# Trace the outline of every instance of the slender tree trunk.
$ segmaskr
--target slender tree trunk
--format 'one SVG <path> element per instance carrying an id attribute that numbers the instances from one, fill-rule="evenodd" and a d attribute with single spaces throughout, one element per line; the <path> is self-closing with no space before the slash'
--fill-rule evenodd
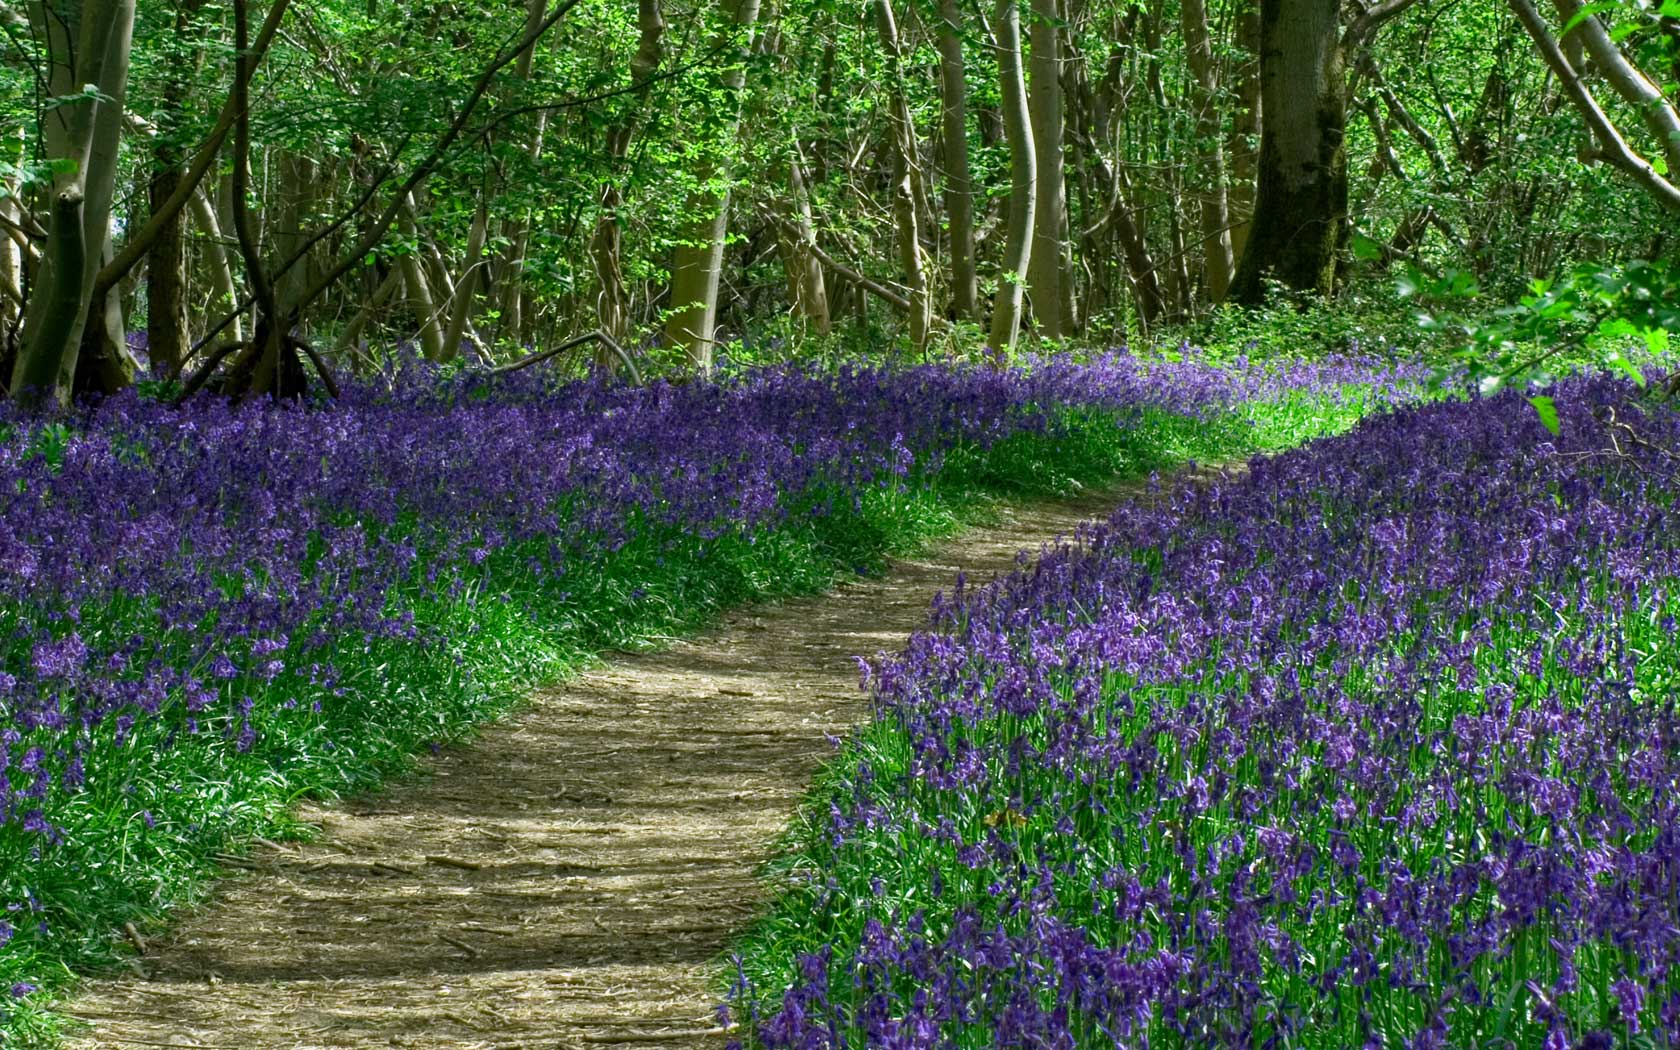
<path id="1" fill-rule="evenodd" d="M 1671 212 L 1680 213 L 1680 183 L 1674 180 L 1675 172 L 1671 169 L 1660 171 L 1631 147 L 1561 51 L 1548 26 L 1530 0 L 1508 0 L 1548 66 L 1560 82 L 1599 145 L 1606 160 L 1638 184 L 1658 203 Z"/>
<path id="2" fill-rule="evenodd" d="M 191 345 L 187 296 L 187 244 L 185 215 L 178 211 L 165 219 L 162 231 L 147 252 L 147 350 L 153 369 L 171 377 L 178 374 Z M 180 120 L 196 61 L 171 71 L 162 91 L 163 106 L 152 139 L 152 176 L 147 189 L 150 214 L 157 216 L 167 211 L 170 199 L 184 178 L 185 158 L 179 138 Z M 189 32 L 203 0 L 178 0 L 172 42 L 182 50 L 189 46 Z"/>
<path id="3" fill-rule="evenodd" d="M 191 345 L 187 304 L 187 258 L 184 216 L 176 215 L 165 227 L 149 249 L 147 263 L 147 352 L 154 370 L 166 376 L 178 375 Z M 170 197 L 181 177 L 178 156 L 170 156 L 177 152 L 171 148 L 154 152 L 154 173 L 147 190 L 150 206 L 155 209 Z"/>
<path id="4" fill-rule="evenodd" d="M 1256 162 L 1257 158 L 1256 139 L 1264 125 L 1260 84 L 1260 22 L 1257 0 L 1239 0 L 1240 7 L 1236 17 L 1236 43 L 1244 54 L 1236 69 L 1238 105 L 1234 114 L 1230 139 L 1230 191 L 1228 197 L 1229 220 L 1234 224 L 1230 232 L 1232 264 L 1243 256 L 1248 238 L 1255 199 Z"/>
<path id="5" fill-rule="evenodd" d="M 481 198 L 470 228 L 466 255 L 460 274 L 453 287 L 447 328 L 443 337 L 440 360 L 447 362 L 455 359 L 459 354 L 463 339 L 469 330 L 476 298 L 473 289 L 478 282 L 479 270 L 488 233 L 488 200 Z"/>
<path id="6" fill-rule="evenodd" d="M 1192 76 L 1192 97 L 1198 146 L 1202 156 L 1201 187 L 1199 191 L 1202 236 L 1200 244 L 1209 299 L 1215 303 L 1223 301 L 1227 293 L 1233 268 L 1224 152 L 1220 136 L 1219 116 L 1216 106 L 1217 94 L 1207 20 L 1205 0 L 1181 0 L 1181 21 L 1188 61 Z"/>
<path id="7" fill-rule="evenodd" d="M 600 204 L 592 246 L 598 284 L 597 317 L 600 328 L 619 344 L 626 342 L 629 330 L 629 295 L 624 283 L 622 259 L 622 232 L 618 213 L 622 203 L 621 174 L 635 130 L 636 118 L 646 94 L 645 87 L 635 93 L 636 104 L 620 124 L 607 131 L 607 149 L 610 174 L 601 187 Z M 639 45 L 630 65 L 631 82 L 635 85 L 646 80 L 657 69 L 663 54 L 663 36 L 666 26 L 658 0 L 638 0 Z M 596 362 L 604 368 L 613 369 L 619 365 L 618 357 L 603 347 Z"/>
<path id="8" fill-rule="evenodd" d="M 26 262 L 22 244 L 11 235 L 11 228 L 21 221 L 23 213 L 17 202 L 18 180 L 10 178 L 0 178 L 0 225 L 5 227 L 0 233 L 0 287 L 9 304 L 4 307 L 4 315 L 9 319 L 15 309 L 22 305 Z M 21 135 L 16 138 L 16 148 L 4 158 L 7 163 L 14 165 L 21 163 L 23 139 Z M 9 320 L 3 327 L 8 331 L 11 327 Z"/>
<path id="9" fill-rule="evenodd" d="M 275 260 L 287 260 L 303 247 L 307 236 L 306 230 L 316 197 L 320 173 L 316 164 L 311 158 L 294 150 L 277 150 L 278 185 L 268 214 L 272 215 L 269 236 Z M 275 294 L 279 303 L 296 302 L 310 283 L 310 268 L 307 260 L 301 260 L 276 281 Z"/>
<path id="10" fill-rule="evenodd" d="M 993 30 L 997 40 L 1002 117 L 1011 160 L 1011 178 L 1005 254 L 998 280 L 991 324 L 989 345 L 994 363 L 1002 367 L 1014 349 L 1020 321 L 1024 286 L 1033 248 L 1037 171 L 1035 149 L 1022 68 L 1018 0 L 997 0 Z"/>
<path id="11" fill-rule="evenodd" d="M 1071 333 L 1071 319 L 1064 310 L 1070 268 L 1064 239 L 1066 208 L 1063 150 L 1064 126 L 1060 71 L 1061 52 L 1057 0 L 1032 0 L 1030 29 L 1031 73 L 1029 104 L 1036 173 L 1033 239 L 1029 260 L 1028 285 L 1033 315 L 1043 336 L 1058 341 Z"/>
<path id="12" fill-rule="evenodd" d="M 685 230 L 685 238 L 676 248 L 671 280 L 670 312 L 665 323 L 665 342 L 682 349 L 694 371 L 708 375 L 712 366 L 720 278 L 728 224 L 728 167 L 717 155 L 715 142 L 697 167 L 696 180 L 701 188 L 687 200 L 687 214 L 700 216 Z M 734 41 L 739 59 L 728 67 L 721 78 L 731 106 L 721 128 L 725 140 L 733 140 L 740 109 L 738 96 L 745 83 L 746 40 Z M 738 35 L 750 35 L 759 13 L 759 0 L 732 0 L 729 11 L 730 25 L 723 29 L 719 46 L 725 46 Z M 707 185 L 717 180 L 726 186 L 716 190 Z"/>
<path id="13" fill-rule="evenodd" d="M 526 213 L 520 215 L 511 222 L 505 234 L 508 244 L 500 266 L 498 284 L 501 291 L 499 334 L 501 338 L 516 343 L 522 339 L 525 324 L 524 309 L 525 290 L 524 277 L 531 226 L 530 215 Z M 533 125 L 527 154 L 533 167 L 541 159 L 549 113 L 546 109 L 539 109 L 533 116 Z M 525 31 L 528 36 L 541 22 L 547 10 L 549 0 L 526 0 L 526 19 Z M 534 45 L 515 61 L 515 77 L 527 81 L 531 78 L 535 51 Z"/>
<path id="14" fill-rule="evenodd" d="M 910 107 L 904 90 L 903 53 L 891 0 L 875 0 L 878 35 L 888 58 L 887 74 L 892 128 L 891 140 L 894 171 L 893 197 L 900 252 L 900 267 L 908 290 L 911 351 L 919 355 L 925 353 L 931 319 L 931 303 L 920 243 L 918 201 L 922 198 L 916 138 Z"/>
<path id="15" fill-rule="evenodd" d="M 340 332 L 335 344 L 340 353 L 349 353 L 359 366 L 365 366 L 368 362 L 366 353 L 361 347 L 361 337 L 367 326 L 404 281 L 401 267 L 393 267 Z"/>
<path id="16" fill-rule="evenodd" d="M 421 248 L 411 200 L 402 213 L 400 221 L 403 235 L 415 246 L 398 257 L 398 262 L 402 275 L 406 299 L 414 316 L 423 353 L 428 360 L 439 361 L 444 359 L 444 336 L 439 321 L 439 316 L 421 258 Z"/>
<path id="17" fill-rule="evenodd" d="M 1233 299 L 1248 306 L 1263 301 L 1266 279 L 1275 279 L 1291 289 L 1330 296 L 1336 289 L 1337 254 L 1348 219 L 1345 132 L 1346 87 L 1338 29 L 1339 0 L 1261 0 L 1261 56 L 1262 104 L 1264 113 L 1257 198 L 1253 224 L 1231 291 Z"/>
<path id="18" fill-rule="evenodd" d="M 1680 176 L 1680 111 L 1646 75 L 1629 60 L 1598 18 L 1589 13 L 1568 36 L 1578 39 L 1611 86 L 1640 116 L 1659 146 L 1668 171 L 1673 176 Z M 1579 14 L 1583 8 L 1580 0 L 1554 0 L 1554 4 L 1565 23 Z"/>
<path id="19" fill-rule="evenodd" d="M 189 205 L 194 220 L 204 241 L 204 254 L 210 273 L 215 295 L 209 308 L 212 315 L 235 308 L 240 298 L 233 277 L 230 258 L 214 205 L 203 191 L 194 194 Z M 228 330 L 233 343 L 244 341 L 242 319 L 236 315 Z"/>
<path id="20" fill-rule="evenodd" d="M 1183 320 L 1191 314 L 1191 292 L 1192 282 L 1188 265 L 1188 248 L 1185 238 L 1181 203 L 1183 199 L 1182 187 L 1175 179 L 1169 190 L 1172 207 L 1168 210 L 1169 226 L 1169 245 L 1172 253 L 1167 257 L 1167 293 L 1171 306 L 1171 317 L 1176 320 Z"/>
<path id="21" fill-rule="evenodd" d="M 801 155 L 796 141 L 790 150 L 787 175 L 794 220 L 792 224 L 777 224 L 778 243 L 787 277 L 789 294 L 795 316 L 802 318 L 813 332 L 826 335 L 831 329 L 830 306 L 823 266 L 816 254 L 816 237 Z"/>
<path id="22" fill-rule="evenodd" d="M 944 202 L 949 224 L 952 278 L 952 312 L 958 318 L 978 322 L 980 318 L 975 252 L 972 178 L 970 172 L 967 126 L 967 101 L 965 63 L 960 32 L 962 16 L 955 0 L 940 0 L 938 32 L 942 86 L 942 140 L 946 169 Z"/>

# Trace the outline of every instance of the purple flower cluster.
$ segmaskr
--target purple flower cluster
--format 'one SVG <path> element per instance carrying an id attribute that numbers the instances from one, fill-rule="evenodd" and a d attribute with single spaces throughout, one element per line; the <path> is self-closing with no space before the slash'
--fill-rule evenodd
<path id="1" fill-rule="evenodd" d="M 840 786 L 814 801 L 786 864 L 788 888 L 769 919 L 744 942 L 729 1012 L 766 1047 L 1381 1046 L 1680 1046 L 1680 553 L 1680 412 L 1640 402 L 1628 384 L 1595 377 L 1556 388 L 1562 435 L 1549 435 L 1519 395 L 1425 406 L 1370 419 L 1351 433 L 1252 464 L 1246 476 L 1131 505 L 998 584 L 938 599 L 934 628 L 866 671 L 878 713 L 847 748 Z"/>
<path id="2" fill-rule="evenodd" d="M 430 642 L 470 656 L 470 637 L 435 638 L 440 607 L 469 611 L 448 620 L 457 633 L 478 630 L 471 616 L 518 591 L 564 621 L 602 586 L 600 566 L 632 544 L 652 563 L 677 548 L 702 559 L 722 541 L 745 542 L 798 516 L 823 517 L 871 488 L 926 482 L 947 456 L 1021 433 L 1052 434 L 1067 409 L 1214 413 L 1254 397 L 1302 388 L 1331 392 L 1347 381 L 1379 386 L 1414 378 L 1352 359 L 1249 376 L 1197 362 L 1149 363 L 1118 356 L 1087 364 L 1055 359 L 1017 373 L 949 368 L 755 371 L 720 383 L 629 388 L 595 380 L 554 388 L 534 373 L 445 376 L 408 366 L 320 410 L 295 406 L 233 408 L 208 397 L 176 409 L 127 395 L 103 403 L 73 424 L 0 413 L 0 901 L 24 898 L 43 859 L 74 832 L 76 805 L 119 808 L 151 830 L 157 823 L 136 783 L 150 777 L 140 752 L 196 747 L 247 752 L 277 723 L 307 725 L 345 703 L 380 704 L 393 690 L 376 647 Z"/>

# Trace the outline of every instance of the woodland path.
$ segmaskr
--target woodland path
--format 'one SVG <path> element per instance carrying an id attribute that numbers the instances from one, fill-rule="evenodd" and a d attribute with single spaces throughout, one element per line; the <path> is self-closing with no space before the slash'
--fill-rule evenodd
<path id="1" fill-rule="evenodd" d="M 89 982 L 67 1011 L 89 1024 L 73 1047 L 424 1048 L 720 1047 L 725 1039 L 716 1025 L 718 961 L 730 938 L 759 912 L 765 891 L 755 875 L 836 737 L 867 716 L 854 655 L 894 649 L 925 623 L 930 599 L 962 570 L 975 584 L 1015 568 L 1017 556 L 1110 511 L 1125 490 L 1107 490 L 1064 502 L 1001 505 L 994 520 L 819 596 L 735 610 L 714 627 L 656 652 L 618 653 L 558 686 L 538 690 L 520 710 L 381 794 L 302 812 L 324 832 L 313 843 L 263 849 L 147 949 L 140 975 L 122 973 Z"/>

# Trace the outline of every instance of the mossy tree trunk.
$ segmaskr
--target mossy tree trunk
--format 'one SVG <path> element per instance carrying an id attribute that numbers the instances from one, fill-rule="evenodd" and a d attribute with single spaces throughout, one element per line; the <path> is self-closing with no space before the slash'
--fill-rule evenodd
<path id="1" fill-rule="evenodd" d="M 1348 222 L 1348 182 L 1345 137 L 1346 88 L 1338 23 L 1339 0 L 1261 0 L 1261 107 L 1265 115 L 1261 136 L 1256 205 L 1245 249 L 1231 289 L 1232 300 L 1254 306 L 1264 299 L 1267 279 L 1293 290 L 1328 296 L 1336 291 L 1337 256 Z"/>

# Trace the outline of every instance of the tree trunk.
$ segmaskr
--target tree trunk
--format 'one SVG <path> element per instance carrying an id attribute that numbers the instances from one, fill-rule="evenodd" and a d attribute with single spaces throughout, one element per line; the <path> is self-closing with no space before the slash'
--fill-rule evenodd
<path id="1" fill-rule="evenodd" d="M 189 75 L 196 72 L 197 59 L 170 71 L 162 92 L 162 107 L 152 139 L 152 176 L 147 187 L 149 214 L 163 217 L 163 228 L 147 252 L 147 351 L 154 371 L 176 377 L 191 347 L 187 298 L 187 244 L 185 215 L 179 210 L 168 217 L 169 201 L 184 178 L 185 156 L 179 139 L 181 118 L 190 85 Z M 188 35 L 203 0 L 179 0 L 176 7 L 172 43 L 184 52 L 192 46 Z"/>
<path id="2" fill-rule="evenodd" d="M 1204 0 L 1181 0 L 1181 20 L 1188 61 L 1192 76 L 1192 97 L 1198 146 L 1202 156 L 1202 187 L 1199 191 L 1202 236 L 1200 244 L 1209 299 L 1214 303 L 1222 302 L 1227 293 L 1233 268 L 1227 196 L 1225 158 L 1220 136 L 1212 55 Z"/>
<path id="3" fill-rule="evenodd" d="M 274 259 L 282 261 L 292 258 L 303 246 L 308 236 L 306 229 L 316 196 L 320 173 L 312 158 L 293 150 L 277 150 L 278 186 L 274 196 L 269 233 Z M 300 259 L 293 267 L 276 279 L 275 296 L 279 303 L 297 302 L 310 282 L 310 270 L 307 259 Z"/>
<path id="4" fill-rule="evenodd" d="M 1673 180 L 1674 170 L 1659 171 L 1649 161 L 1632 149 L 1563 54 L 1545 21 L 1530 0 L 1508 0 L 1548 66 L 1558 79 L 1601 148 L 1605 159 L 1641 186 L 1652 199 L 1671 212 L 1680 213 L 1680 183 Z"/>
<path id="5" fill-rule="evenodd" d="M 1069 268 L 1064 236 L 1066 205 L 1063 152 L 1063 116 L 1057 0 L 1032 0 L 1030 33 L 1031 77 L 1029 104 L 1036 173 L 1033 236 L 1028 269 L 1028 287 L 1033 315 L 1044 338 L 1059 340 L 1071 333 L 1071 319 L 1064 312 Z"/>
<path id="6" fill-rule="evenodd" d="M 685 230 L 685 238 L 676 248 L 671 280 L 670 310 L 665 323 L 665 342 L 681 348 L 694 371 L 703 375 L 711 371 L 714 355 L 717 303 L 728 220 L 729 190 L 708 187 L 714 180 L 727 183 L 728 169 L 713 143 L 694 172 L 700 189 L 688 198 L 686 213 L 698 216 Z M 730 109 L 721 130 L 726 141 L 734 139 L 740 109 L 738 96 L 745 82 L 746 41 L 734 40 L 738 59 L 729 65 L 722 76 L 723 87 L 730 98 Z M 729 12 L 730 25 L 721 30 L 718 48 L 727 47 L 737 34 L 749 37 L 759 12 L 759 0 L 732 0 Z"/>
<path id="7" fill-rule="evenodd" d="M 349 354 L 359 367 L 366 367 L 369 363 L 368 356 L 360 345 L 361 335 L 369 323 L 396 291 L 403 279 L 400 267 L 393 267 L 340 332 L 335 346 L 339 352 Z"/>
<path id="8" fill-rule="evenodd" d="M 991 324 L 989 346 L 993 362 L 1001 367 L 1013 351 L 1019 326 L 1024 284 L 1033 249 L 1037 173 L 1035 151 L 1022 68 L 1018 0 L 998 0 L 994 18 L 994 32 L 997 42 L 1002 117 L 1011 160 L 1011 178 L 1005 254 L 998 280 Z"/>
<path id="9" fill-rule="evenodd" d="M 215 295 L 209 308 L 212 315 L 235 308 L 239 300 L 238 291 L 233 278 L 230 258 L 214 205 L 204 191 L 193 194 L 190 205 L 194 220 L 205 242 L 204 253 L 210 272 Z M 244 342 L 242 319 L 236 315 L 228 329 L 233 342 Z"/>
<path id="10" fill-rule="evenodd" d="M 508 246 L 498 269 L 501 293 L 499 337 L 517 344 L 521 340 L 524 327 L 524 277 L 531 225 L 529 213 L 522 214 L 511 222 L 505 234 Z M 531 137 L 527 151 L 528 159 L 534 166 L 542 155 L 549 112 L 540 108 L 534 115 Z M 526 0 L 526 31 L 527 36 L 543 20 L 549 0 Z M 533 46 L 515 61 L 515 77 L 529 81 L 532 72 L 535 50 Z"/>
<path id="11" fill-rule="evenodd" d="M 466 256 L 459 276 L 454 283 L 447 328 L 444 334 L 440 360 L 446 362 L 454 360 L 459 354 L 463 339 L 469 329 L 476 297 L 472 291 L 478 280 L 480 264 L 488 232 L 488 200 L 481 197 L 470 228 Z"/>
<path id="12" fill-rule="evenodd" d="M 903 87 L 902 50 L 891 0 L 875 0 L 878 36 L 888 57 L 887 77 L 890 100 L 891 137 L 894 172 L 893 197 L 899 244 L 900 266 L 908 292 L 911 352 L 918 355 L 925 353 L 931 319 L 931 303 L 920 243 L 918 203 L 922 196 L 915 134 L 910 107 Z"/>
<path id="13" fill-rule="evenodd" d="M 1230 191 L 1228 197 L 1229 220 L 1234 224 L 1230 230 L 1232 262 L 1243 257 L 1250 228 L 1255 198 L 1256 158 L 1255 138 L 1263 127 L 1263 113 L 1260 87 L 1260 24 L 1257 0 L 1242 0 L 1236 23 L 1236 42 L 1245 54 L 1237 67 L 1238 106 L 1234 115 L 1230 140 Z"/>
<path id="14" fill-rule="evenodd" d="M 177 376 L 190 348 L 191 341 L 188 329 L 186 240 L 183 217 L 177 214 L 165 227 L 149 249 L 147 264 L 147 351 L 154 372 L 170 377 Z M 153 176 L 148 187 L 148 203 L 155 210 L 172 194 L 181 177 L 178 160 L 173 149 L 160 149 L 154 152 Z"/>
<path id="15" fill-rule="evenodd" d="M 1277 280 L 1290 289 L 1330 296 L 1336 289 L 1337 252 L 1345 237 L 1348 192 L 1345 139 L 1345 81 L 1338 31 L 1338 0 L 1261 0 L 1261 96 L 1265 117 L 1261 140 L 1257 201 L 1252 227 L 1230 295 L 1244 305 L 1257 305 L 1264 300 L 1266 279 Z"/>
<path id="16" fill-rule="evenodd" d="M 1657 86 L 1629 60 L 1597 17 L 1589 13 L 1568 36 L 1578 39 L 1611 86 L 1641 117 L 1658 144 L 1670 176 L 1680 176 L 1680 113 Z M 1566 23 L 1582 11 L 1580 0 L 1554 0 L 1554 5 Z"/>
<path id="17" fill-rule="evenodd" d="M 397 259 L 403 278 L 405 296 L 415 319 L 422 351 L 428 360 L 439 361 L 444 359 L 444 336 L 420 254 L 424 249 L 420 243 L 412 201 L 404 209 L 400 220 L 402 232 L 413 247 L 405 252 Z"/>
<path id="18" fill-rule="evenodd" d="M 979 322 L 978 284 L 975 257 L 973 190 L 968 151 L 965 65 L 960 32 L 961 16 L 955 0 L 939 0 L 938 43 L 942 84 L 942 141 L 946 170 L 944 201 L 949 223 L 952 278 L 952 313 L 959 319 Z"/>
<path id="19" fill-rule="evenodd" d="M 812 332 L 826 335 L 831 329 L 830 306 L 822 263 L 815 251 L 816 241 L 813 217 L 797 140 L 790 151 L 787 174 L 794 219 L 792 224 L 777 224 L 778 243 L 787 277 L 788 289 L 794 315 L 804 320 Z"/>
<path id="20" fill-rule="evenodd" d="M 135 8 L 133 0 L 86 0 L 70 12 L 38 0 L 29 7 L 37 38 L 45 41 L 49 65 L 48 88 L 60 97 L 80 93 L 85 84 L 96 88 L 100 97 L 59 105 L 42 121 L 47 157 L 72 162 L 54 175 L 52 219 L 39 278 L 24 320 L 24 336 L 10 386 L 14 396 L 50 398 L 63 402 L 69 398 L 90 315 L 99 314 L 96 332 L 105 328 L 106 310 L 92 310 L 92 287 L 107 243 L 111 205 L 114 195 Z"/>
<path id="21" fill-rule="evenodd" d="M 622 205 L 621 173 L 636 126 L 635 114 L 640 112 L 647 92 L 645 86 L 636 89 L 636 103 L 622 121 L 607 131 L 607 154 L 610 174 L 601 187 L 600 204 L 592 246 L 598 284 L 597 316 L 599 327 L 620 345 L 627 340 L 629 329 L 629 296 L 624 284 L 622 257 L 622 233 L 617 212 Z M 665 23 L 658 0 L 638 0 L 639 45 L 630 65 L 631 84 L 640 84 L 653 74 L 662 58 Z M 617 356 L 602 346 L 596 362 L 604 368 L 613 369 L 620 365 Z"/>

